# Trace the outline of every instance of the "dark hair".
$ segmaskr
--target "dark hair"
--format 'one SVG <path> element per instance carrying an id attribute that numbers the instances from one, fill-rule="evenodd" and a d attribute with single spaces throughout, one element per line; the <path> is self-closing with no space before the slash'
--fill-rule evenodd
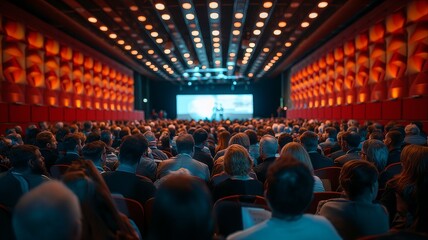
<path id="1" fill-rule="evenodd" d="M 67 127 L 62 128 L 58 129 L 55 135 L 55 137 L 58 142 L 62 142 L 65 136 L 66 136 L 70 133 L 70 129 Z"/>
<path id="2" fill-rule="evenodd" d="M 349 199 L 352 200 L 359 196 L 365 192 L 367 188 L 371 188 L 378 180 L 378 171 L 375 166 L 371 163 L 366 161 L 358 160 L 352 160 L 346 163 L 345 163 L 341 170 L 339 178 L 340 184 L 346 193 Z"/>
<path id="3" fill-rule="evenodd" d="M 293 142 L 293 137 L 288 133 L 283 133 L 279 135 L 278 139 L 279 149 L 281 149 L 287 144 L 291 142 Z"/>
<path id="4" fill-rule="evenodd" d="M 183 175 L 170 175 L 160 186 L 156 193 L 153 208 L 153 218 L 150 235 L 150 239 L 212 239 L 213 231 L 212 203 L 210 193 L 208 189 L 204 183 L 198 179 L 194 177 Z"/>
<path id="5" fill-rule="evenodd" d="M 402 146 L 404 140 L 404 136 L 400 131 L 396 130 L 390 130 L 385 136 L 391 140 L 390 145 L 397 148 Z"/>
<path id="6" fill-rule="evenodd" d="M 36 150 L 40 149 L 39 148 L 35 146 L 31 145 L 25 145 L 17 145 L 11 148 L 9 155 L 10 162 L 12 167 L 18 169 L 25 169 L 30 166 L 29 165 L 30 160 L 31 161 L 35 161 L 37 157 L 36 154 Z"/>
<path id="7" fill-rule="evenodd" d="M 147 150 L 148 146 L 148 142 L 146 138 L 141 134 L 136 134 L 134 135 L 126 136 L 123 140 L 121 146 L 120 144 L 120 149 L 119 158 L 120 162 L 124 162 L 133 164 L 138 163 L 141 157 Z"/>
<path id="8" fill-rule="evenodd" d="M 194 141 L 196 145 L 201 144 L 205 141 L 207 140 L 208 136 L 208 134 L 206 130 L 202 128 L 199 128 L 195 130 L 193 134 Z"/>
<path id="9" fill-rule="evenodd" d="M 307 151 L 313 151 L 317 150 L 318 142 L 318 138 L 317 134 L 311 131 L 305 131 L 300 137 L 300 141 Z"/>
<path id="10" fill-rule="evenodd" d="M 100 140 L 101 138 L 100 134 L 99 134 L 95 132 L 92 132 L 88 134 L 85 142 L 86 144 L 89 143 Z"/>
<path id="11" fill-rule="evenodd" d="M 342 137 L 343 141 L 344 141 L 349 145 L 347 146 L 355 148 L 358 147 L 360 143 L 360 139 L 361 139 L 359 134 L 354 132 L 345 132 Z"/>
<path id="12" fill-rule="evenodd" d="M 63 140 L 63 147 L 65 151 L 74 151 L 76 147 L 79 143 L 80 142 L 81 144 L 81 140 L 80 136 L 75 133 L 76 134 L 70 134 L 65 136 Z"/>
<path id="13" fill-rule="evenodd" d="M 308 167 L 294 159 L 291 158 L 286 161 L 275 162 L 269 169 L 268 176 L 266 183 L 266 197 L 273 211 L 273 215 L 286 216 L 295 216 L 303 214 L 305 210 L 311 202 L 313 194 L 314 179 Z"/>
<path id="14" fill-rule="evenodd" d="M 177 137 L 176 142 L 177 152 L 180 153 L 189 153 L 193 152 L 195 143 L 193 138 L 192 135 L 188 134 L 182 134 Z"/>
<path id="15" fill-rule="evenodd" d="M 257 134 L 254 130 L 248 129 L 247 131 L 246 129 L 244 133 L 247 134 L 248 138 L 249 136 L 250 141 L 250 145 L 253 145 L 258 143 L 258 138 Z"/>
<path id="16" fill-rule="evenodd" d="M 109 145 L 112 139 L 112 135 L 111 131 L 107 130 L 103 130 L 100 135 L 100 140 L 104 142 L 107 145 Z"/>
<path id="17" fill-rule="evenodd" d="M 337 137 L 337 132 L 336 128 L 332 127 L 327 127 L 325 130 L 326 133 L 328 133 L 328 137 L 330 138 L 334 138 L 336 141 Z"/>
<path id="18" fill-rule="evenodd" d="M 98 161 L 101 157 L 103 153 L 105 150 L 106 144 L 103 142 L 98 140 L 98 141 L 91 142 L 85 145 L 82 149 L 82 153 L 85 159 L 89 159 L 94 161 Z"/>
<path id="19" fill-rule="evenodd" d="M 49 131 L 43 131 L 39 133 L 38 133 L 36 137 L 36 146 L 38 146 L 40 148 L 46 148 L 47 144 L 48 144 L 52 143 L 52 139 L 54 139 L 54 138 L 53 134 Z"/>
<path id="20" fill-rule="evenodd" d="M 92 128 L 92 122 L 89 121 L 85 121 L 83 125 L 85 131 L 90 131 Z"/>

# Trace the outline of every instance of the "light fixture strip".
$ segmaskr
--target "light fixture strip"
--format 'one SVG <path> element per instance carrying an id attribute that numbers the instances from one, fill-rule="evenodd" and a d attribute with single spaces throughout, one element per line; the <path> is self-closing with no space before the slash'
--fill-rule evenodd
<path id="1" fill-rule="evenodd" d="M 228 75 L 232 75 L 235 72 L 237 59 L 238 57 L 238 51 L 240 47 L 240 44 L 245 23 L 247 10 L 249 5 L 249 0 L 236 0 L 234 4 L 232 26 L 229 41 L 229 47 L 228 51 L 227 58 L 226 57 L 228 63 L 233 63 L 233 69 L 229 70 L 228 71 Z M 243 17 L 239 19 L 235 18 L 237 13 L 242 13 Z M 234 30 L 237 30 L 241 32 L 238 35 L 234 36 L 233 33 Z M 240 24 L 239 28 L 234 25 L 237 22 L 241 23 Z M 232 58 L 231 56 L 232 53 Z"/>
<path id="2" fill-rule="evenodd" d="M 205 47 L 200 48 L 197 48 L 194 39 L 194 37 L 199 37 L 201 40 L 200 44 L 201 43 L 205 46 L 205 44 L 203 40 L 201 31 L 194 4 L 192 0 L 179 0 L 180 4 L 180 8 L 184 17 L 185 22 L 190 33 L 193 31 L 198 31 L 198 35 L 196 36 L 191 36 L 193 44 L 195 50 L 200 64 L 206 66 L 208 66 L 208 60 L 207 55 L 205 49 Z M 185 9 L 182 7 L 184 3 L 188 3 L 192 6 L 188 9 Z M 197 66 L 199 65 L 195 64 L 195 60 L 192 60 L 193 64 L 188 64 L 190 65 Z M 188 16 L 192 16 L 188 14 L 193 14 L 193 18 L 186 17 Z M 194 28 L 190 27 L 194 25 Z"/>
<path id="3" fill-rule="evenodd" d="M 222 33 L 221 28 L 221 10 L 220 12 L 221 7 L 220 6 L 221 4 L 219 0 L 207 0 L 207 8 L 208 16 L 210 27 L 210 32 L 211 46 L 219 45 L 219 47 L 212 47 L 212 54 L 213 66 L 211 67 L 219 67 L 223 66 L 222 59 L 222 54 L 221 37 Z M 214 37 L 220 38 L 220 42 L 214 42 Z M 215 36 L 213 35 L 213 31 L 218 31 L 219 34 Z M 216 8 L 212 8 L 216 3 L 217 7 Z M 219 51 L 217 52 L 213 50 L 215 49 L 219 49 Z M 213 15 L 217 17 L 218 18 L 212 18 Z M 217 61 L 219 64 L 215 64 Z"/>
<path id="4" fill-rule="evenodd" d="M 264 33 L 267 28 L 267 26 L 275 8 L 276 2 L 276 0 L 272 0 L 272 4 L 268 9 L 261 5 L 258 20 L 255 24 L 253 28 L 252 35 L 249 41 L 249 43 L 254 43 L 255 45 L 252 52 L 250 52 L 250 56 L 249 56 L 246 64 L 242 64 L 241 68 L 240 69 L 240 74 L 244 74 L 245 73 L 248 66 L 256 49 L 258 43 Z M 260 14 L 264 12 L 269 14 L 264 18 L 260 18 Z M 263 22 L 263 26 L 258 28 L 257 23 L 258 22 Z M 261 32 L 258 35 L 254 34 L 254 30 L 255 31 L 258 30 Z"/>

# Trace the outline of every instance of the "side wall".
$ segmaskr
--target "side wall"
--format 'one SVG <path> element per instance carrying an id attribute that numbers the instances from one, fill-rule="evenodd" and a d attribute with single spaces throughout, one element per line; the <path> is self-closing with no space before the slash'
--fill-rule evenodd
<path id="1" fill-rule="evenodd" d="M 400 1 L 388 0 L 352 25 L 322 47 L 291 68 L 291 108 L 288 112 L 288 117 L 294 118 L 341 119 L 373 120 L 384 122 L 393 120 L 405 123 L 415 120 L 422 121 L 428 131 L 428 0 Z"/>

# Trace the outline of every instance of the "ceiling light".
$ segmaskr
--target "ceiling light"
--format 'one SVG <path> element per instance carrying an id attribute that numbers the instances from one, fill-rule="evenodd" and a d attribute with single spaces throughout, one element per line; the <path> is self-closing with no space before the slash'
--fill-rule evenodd
<path id="1" fill-rule="evenodd" d="M 282 21 L 278 23 L 278 26 L 282 28 L 283 27 L 285 27 L 287 25 L 286 22 Z"/>
<path id="2" fill-rule="evenodd" d="M 243 59 L 243 60 L 248 61 L 249 57 L 250 56 L 245 56 Z"/>
<path id="3" fill-rule="evenodd" d="M 269 48 L 263 48 L 263 52 L 269 52 Z"/>
<path id="4" fill-rule="evenodd" d="M 312 19 L 317 17 L 318 15 L 318 13 L 314 12 L 313 12 L 309 14 L 309 18 L 311 18 Z"/>
<path id="5" fill-rule="evenodd" d="M 281 34 L 281 30 L 277 29 L 273 31 L 273 34 L 276 35 L 280 35 Z"/>
<path id="6" fill-rule="evenodd" d="M 309 26 L 309 22 L 302 22 L 301 25 L 301 27 L 305 28 Z"/>
<path id="7" fill-rule="evenodd" d="M 147 20 L 146 17 L 141 15 L 140 17 L 139 15 L 137 19 L 141 22 L 145 22 Z"/>
<path id="8" fill-rule="evenodd" d="M 195 18 L 194 14 L 190 13 L 186 14 L 186 19 L 191 20 L 193 20 Z"/>
<path id="9" fill-rule="evenodd" d="M 122 45 L 126 42 L 123 40 L 118 40 L 117 43 L 120 45 Z"/>
<path id="10" fill-rule="evenodd" d="M 184 53 L 183 55 L 185 58 L 189 58 L 190 56 L 190 54 L 188 53 Z"/>
<path id="11" fill-rule="evenodd" d="M 277 56 L 279 57 L 283 55 L 281 52 L 277 52 L 276 55 Z"/>
<path id="12" fill-rule="evenodd" d="M 220 48 L 214 48 L 214 52 L 217 53 L 221 52 L 220 51 Z"/>
<path id="13" fill-rule="evenodd" d="M 154 50 L 150 49 L 149 51 L 148 49 L 148 54 L 150 55 L 154 54 Z"/>
<path id="14" fill-rule="evenodd" d="M 290 42 L 286 42 L 285 45 L 285 47 L 289 47 L 293 44 Z"/>
<path id="15" fill-rule="evenodd" d="M 129 45 L 127 45 L 123 47 L 125 48 L 123 49 L 127 50 L 131 50 L 132 47 Z"/>
<path id="16" fill-rule="evenodd" d="M 176 62 L 177 60 L 178 59 L 174 57 L 172 58 L 171 59 L 172 62 Z"/>
<path id="17" fill-rule="evenodd" d="M 100 26 L 99 30 L 100 29 L 102 31 L 108 31 L 108 27 L 106 26 Z"/>
<path id="18" fill-rule="evenodd" d="M 228 55 L 231 57 L 235 57 L 236 54 L 232 52 Z"/>
<path id="19" fill-rule="evenodd" d="M 171 50 L 169 49 L 164 49 L 164 53 L 166 54 L 170 54 L 171 52 Z"/>
<path id="20" fill-rule="evenodd" d="M 145 26 L 145 29 L 148 30 L 152 30 L 153 28 L 153 26 L 149 24 Z"/>
<path id="21" fill-rule="evenodd" d="M 117 38 L 117 35 L 114 33 L 110 33 L 112 34 L 109 34 L 109 36 L 112 40 L 113 39 Z"/>
<path id="22" fill-rule="evenodd" d="M 268 1 L 268 2 L 263 3 L 263 7 L 265 8 L 269 8 L 272 7 L 273 3 L 272 5 L 272 2 Z"/>
<path id="23" fill-rule="evenodd" d="M 246 57 L 252 56 L 251 55 L 251 53 L 249 52 L 247 52 L 243 55 Z"/>
<path id="24" fill-rule="evenodd" d="M 155 8 L 158 10 L 164 10 L 165 9 L 165 5 L 161 3 L 157 3 L 156 5 L 155 3 Z"/>
<path id="25" fill-rule="evenodd" d="M 183 8 L 189 10 L 187 9 L 191 9 L 192 5 L 189 3 L 183 3 L 182 6 Z"/>
<path id="26" fill-rule="evenodd" d="M 170 67 L 166 64 L 164 64 L 163 67 L 165 69 L 169 68 Z"/>
<path id="27" fill-rule="evenodd" d="M 131 7 L 130 5 L 130 10 L 133 11 L 137 11 L 138 9 L 138 7 L 134 5 L 132 5 Z"/>
<path id="28" fill-rule="evenodd" d="M 136 50 L 132 50 L 131 53 L 133 55 L 137 55 L 138 53 L 138 51 Z"/>
<path id="29" fill-rule="evenodd" d="M 164 14 L 160 17 L 164 20 L 170 20 L 170 15 L 168 14 Z"/>
<path id="30" fill-rule="evenodd" d="M 212 35 L 215 36 L 217 36 L 221 33 L 217 30 L 213 30 L 215 31 L 212 31 Z"/>
<path id="31" fill-rule="evenodd" d="M 258 29 L 257 29 L 253 31 L 253 34 L 256 35 L 260 35 L 261 31 Z"/>
<path id="32" fill-rule="evenodd" d="M 250 42 L 252 43 L 249 43 L 249 47 L 253 47 L 251 48 L 255 47 L 255 43 L 254 42 Z"/>
<path id="33" fill-rule="evenodd" d="M 217 65 L 221 64 L 220 63 L 220 60 L 216 60 L 215 63 Z"/>
<path id="34" fill-rule="evenodd" d="M 239 35 L 240 33 L 240 31 L 239 30 L 235 30 L 231 33 L 234 35 Z"/>
<path id="35" fill-rule="evenodd" d="M 218 37 L 214 37 L 213 40 L 213 42 L 219 42 L 220 40 L 220 38 Z"/>
<path id="36" fill-rule="evenodd" d="M 260 18 L 264 19 L 268 17 L 268 13 L 266 12 L 261 12 L 259 15 Z"/>
<path id="37" fill-rule="evenodd" d="M 214 9 L 218 7 L 218 3 L 216 2 L 210 2 L 209 5 L 210 8 Z"/>
<path id="38" fill-rule="evenodd" d="M 324 2 L 320 2 L 318 5 L 319 8 L 324 8 L 328 6 L 328 3 L 323 1 Z"/>
<path id="39" fill-rule="evenodd" d="M 194 42 L 198 43 L 202 40 L 198 37 L 195 37 L 194 40 Z"/>
<path id="40" fill-rule="evenodd" d="M 152 69 L 153 69 L 157 66 L 153 65 L 148 66 Z"/>
<path id="41" fill-rule="evenodd" d="M 158 37 L 159 33 L 158 35 L 158 32 L 151 32 L 150 36 L 151 35 L 153 37 Z"/>
<path id="42" fill-rule="evenodd" d="M 187 63 L 188 65 L 192 65 L 193 63 L 193 61 L 192 60 L 188 60 Z"/>
<path id="43" fill-rule="evenodd" d="M 234 25 L 234 27 L 238 28 L 241 27 L 242 23 L 241 25 L 241 22 L 235 22 Z"/>
<path id="44" fill-rule="evenodd" d="M 264 22 L 259 21 L 259 22 L 256 23 L 256 26 L 260 28 L 264 26 Z"/>
<path id="45" fill-rule="evenodd" d="M 243 59 L 242 64 L 247 64 L 249 62 L 245 60 L 244 61 Z"/>
<path id="46" fill-rule="evenodd" d="M 153 67 L 153 71 L 157 72 L 159 70 L 156 66 L 154 69 Z"/>
<path id="47" fill-rule="evenodd" d="M 280 58 L 278 56 L 274 56 L 273 59 L 274 60 L 276 61 Z"/>
<path id="48" fill-rule="evenodd" d="M 228 66 L 228 68 L 227 66 L 228 70 L 233 70 L 233 66 Z"/>
<path id="49" fill-rule="evenodd" d="M 142 59 L 143 57 L 141 54 L 136 56 L 138 60 L 139 59 Z"/>
<path id="50" fill-rule="evenodd" d="M 148 60 L 145 64 L 148 66 L 152 65 L 151 64 L 150 60 L 149 62 Z"/>
<path id="51" fill-rule="evenodd" d="M 203 44 L 201 43 L 197 43 L 196 46 L 198 48 L 202 48 L 203 46 Z"/>
<path id="52" fill-rule="evenodd" d="M 235 14 L 235 18 L 238 19 L 242 19 L 243 17 L 243 13 L 239 13 L 239 12 Z"/>
<path id="53" fill-rule="evenodd" d="M 249 77 L 253 77 L 253 73 L 249 73 L 248 76 Z"/>
<path id="54" fill-rule="evenodd" d="M 195 30 L 190 33 L 194 36 L 200 35 L 199 34 L 199 32 Z"/>
<path id="55" fill-rule="evenodd" d="M 157 38 L 156 41 L 156 43 L 160 44 L 163 43 L 163 39 L 161 38 Z"/>
<path id="56" fill-rule="evenodd" d="M 220 14 L 213 12 L 215 13 L 211 13 L 210 16 L 211 19 L 218 19 L 219 15 Z"/>
<path id="57" fill-rule="evenodd" d="M 246 52 L 251 53 L 253 50 L 253 48 L 248 48 L 247 47 Z"/>
<path id="58" fill-rule="evenodd" d="M 205 69 L 206 69 L 206 66 L 204 65 L 200 68 Z"/>
<path id="59" fill-rule="evenodd" d="M 217 48 L 218 47 L 221 45 L 218 43 L 214 43 L 213 46 Z"/>
<path id="60" fill-rule="evenodd" d="M 88 21 L 92 23 L 96 23 L 98 20 L 94 17 L 90 17 L 89 16 Z"/>

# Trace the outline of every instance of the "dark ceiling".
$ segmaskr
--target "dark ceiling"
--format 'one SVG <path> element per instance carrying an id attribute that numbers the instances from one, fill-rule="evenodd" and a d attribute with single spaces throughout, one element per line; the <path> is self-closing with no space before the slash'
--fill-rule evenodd
<path id="1" fill-rule="evenodd" d="M 52 25 L 116 60 L 119 53 L 135 65 L 139 65 L 136 70 L 150 78 L 186 84 L 190 81 L 198 84 L 227 83 L 235 82 L 239 84 L 270 76 L 274 76 L 287 67 L 287 57 L 328 21 L 333 21 L 332 16 L 343 10 L 345 5 L 357 0 L 294 0 L 290 1 L 280 0 L 230 0 L 224 1 L 214 0 L 46 0 L 35 0 L 31 1 L 11 1 Z M 348 10 L 342 14 L 342 21 L 327 29 L 315 43 L 301 51 L 300 57 L 331 36 L 347 22 L 349 22 L 365 9 L 369 8 L 372 1 L 360 0 L 361 9 Z M 84 41 L 92 34 L 92 41 Z M 111 49 L 104 49 L 106 42 Z"/>

